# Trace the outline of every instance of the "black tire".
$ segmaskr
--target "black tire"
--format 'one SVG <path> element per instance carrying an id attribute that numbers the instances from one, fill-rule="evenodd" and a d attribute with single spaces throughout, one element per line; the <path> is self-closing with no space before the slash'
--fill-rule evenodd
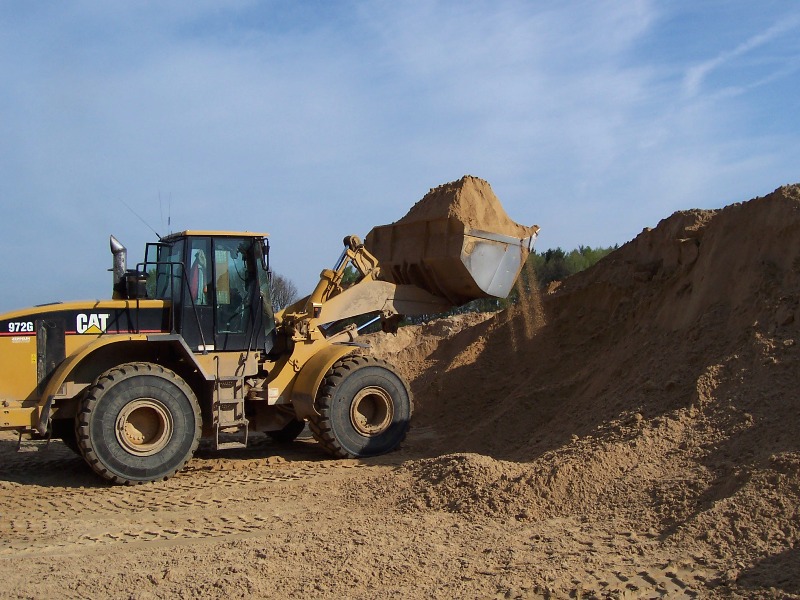
<path id="1" fill-rule="evenodd" d="M 276 442 L 282 444 L 287 444 L 293 442 L 298 437 L 305 427 L 305 422 L 293 419 L 280 430 L 266 432 L 268 433 L 266 434 Z"/>
<path id="2" fill-rule="evenodd" d="M 386 362 L 372 357 L 351 355 L 338 360 L 325 375 L 316 398 L 316 407 L 320 416 L 312 418 L 309 424 L 314 436 L 327 452 L 339 458 L 367 457 L 387 453 L 398 447 L 407 434 L 413 409 L 413 401 L 407 384 Z"/>
<path id="3" fill-rule="evenodd" d="M 81 451 L 78 445 L 75 419 L 71 418 L 66 419 L 54 419 L 51 424 L 52 428 L 52 437 L 60 439 L 71 450 L 80 456 L 81 456 Z"/>
<path id="4" fill-rule="evenodd" d="M 197 449 L 201 433 L 201 415 L 196 396 L 187 383 L 172 371 L 152 363 L 126 363 L 103 373 L 85 393 L 77 419 L 77 443 L 83 456 L 93 470 L 106 480 L 120 484 L 132 484 L 167 479 L 183 467 Z"/>

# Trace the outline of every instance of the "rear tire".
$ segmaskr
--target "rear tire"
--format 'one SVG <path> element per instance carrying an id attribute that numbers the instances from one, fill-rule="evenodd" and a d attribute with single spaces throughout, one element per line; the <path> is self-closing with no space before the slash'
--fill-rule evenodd
<path id="1" fill-rule="evenodd" d="M 93 470 L 106 480 L 121 484 L 132 484 L 167 479 L 183 467 L 197 448 L 201 433 L 201 416 L 196 396 L 187 383 L 172 371 L 152 363 L 127 363 L 111 369 L 100 375 L 84 396 L 77 420 L 77 444 L 83 456 Z"/>
<path id="2" fill-rule="evenodd" d="M 340 458 L 364 457 L 382 454 L 392 451 L 404 440 L 408 430 L 413 409 L 413 403 L 408 386 L 401 376 L 393 371 L 387 362 L 372 357 L 351 355 L 338 360 L 325 375 L 316 398 L 316 408 L 319 414 L 310 420 L 310 427 L 316 439 L 328 453 Z"/>

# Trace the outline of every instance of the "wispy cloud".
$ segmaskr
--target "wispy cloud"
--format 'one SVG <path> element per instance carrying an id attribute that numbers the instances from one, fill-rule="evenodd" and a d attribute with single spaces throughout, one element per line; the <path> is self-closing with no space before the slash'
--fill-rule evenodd
<path id="1" fill-rule="evenodd" d="M 781 36 L 800 29 L 800 17 L 791 17 L 777 22 L 767 29 L 749 38 L 731 50 L 721 52 L 716 56 L 691 67 L 687 71 L 683 81 L 684 94 L 688 97 L 693 97 L 699 93 L 704 82 L 713 72 L 718 70 L 764 46 L 773 43 Z M 773 77 L 783 73 L 779 66 Z"/>

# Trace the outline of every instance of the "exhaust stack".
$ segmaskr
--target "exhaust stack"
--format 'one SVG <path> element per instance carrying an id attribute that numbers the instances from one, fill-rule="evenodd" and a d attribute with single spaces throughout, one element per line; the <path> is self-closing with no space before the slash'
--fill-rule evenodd
<path id="1" fill-rule="evenodd" d="M 112 235 L 110 237 L 110 247 L 113 257 L 113 264 L 112 268 L 113 278 L 113 299 L 126 297 L 127 249 Z"/>

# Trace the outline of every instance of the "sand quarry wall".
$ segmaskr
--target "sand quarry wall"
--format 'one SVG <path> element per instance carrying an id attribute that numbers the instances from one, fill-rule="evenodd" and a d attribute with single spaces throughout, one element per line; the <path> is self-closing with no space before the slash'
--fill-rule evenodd
<path id="1" fill-rule="evenodd" d="M 539 295 L 532 291 L 518 306 L 459 331 L 451 329 L 439 344 L 426 343 L 426 327 L 404 333 L 407 342 L 381 352 L 401 363 L 414 386 L 417 409 L 414 426 L 430 433 L 425 442 L 431 458 L 408 464 L 409 488 L 396 500 L 410 510 L 425 508 L 504 514 L 520 520 L 581 514 L 611 515 L 674 540 L 689 552 L 745 559 L 756 567 L 731 577 L 774 582 L 787 572 L 784 588 L 800 593 L 800 354 L 800 186 L 792 184 L 761 198 L 715 210 L 694 210 L 675 213 L 587 270 Z"/>

